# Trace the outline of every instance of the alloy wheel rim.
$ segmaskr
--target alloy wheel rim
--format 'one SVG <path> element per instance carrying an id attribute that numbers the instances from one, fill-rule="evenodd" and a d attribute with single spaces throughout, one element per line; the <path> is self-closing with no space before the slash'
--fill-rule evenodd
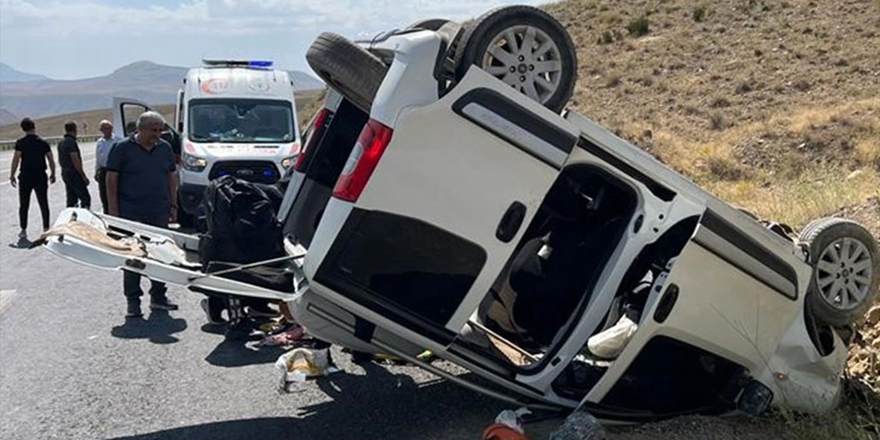
<path id="1" fill-rule="evenodd" d="M 546 103 L 559 87 L 562 79 L 562 62 L 559 48 L 555 41 L 545 32 L 534 26 L 517 25 L 509 27 L 498 33 L 491 41 L 482 59 L 481 68 L 539 103 Z"/>
<path id="2" fill-rule="evenodd" d="M 858 240 L 848 237 L 844 237 L 834 241 L 825 247 L 818 260 L 815 276 L 817 285 L 824 300 L 833 307 L 839 310 L 850 310 L 859 306 L 867 297 L 872 283 L 873 271 L 871 257 L 866 246 Z"/>

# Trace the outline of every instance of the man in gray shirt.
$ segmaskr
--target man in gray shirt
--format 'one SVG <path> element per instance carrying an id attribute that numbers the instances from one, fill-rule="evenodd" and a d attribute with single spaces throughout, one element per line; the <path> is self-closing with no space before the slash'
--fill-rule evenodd
<path id="1" fill-rule="evenodd" d="M 121 139 L 113 133 L 113 126 L 111 122 L 107 120 L 102 120 L 99 124 L 99 129 L 103 136 L 97 140 L 96 147 L 96 165 L 95 180 L 99 185 L 99 193 L 104 213 L 108 213 L 108 204 L 106 190 L 106 167 L 109 154 L 114 144 Z"/>
<path id="2" fill-rule="evenodd" d="M 171 146 L 160 137 L 165 125 L 164 117 L 155 112 L 149 111 L 140 115 L 137 122 L 137 133 L 120 141 L 111 149 L 106 166 L 106 184 L 108 203 L 108 214 L 158 227 L 167 228 L 169 222 L 176 222 L 177 210 L 177 185 L 176 168 Z M 140 285 L 140 274 L 124 270 L 124 291 L 128 304 L 126 317 L 141 317 L 140 298 L 143 294 Z M 178 306 L 170 302 L 166 295 L 167 288 L 164 283 L 151 280 L 150 296 L 150 309 L 177 310 Z"/>

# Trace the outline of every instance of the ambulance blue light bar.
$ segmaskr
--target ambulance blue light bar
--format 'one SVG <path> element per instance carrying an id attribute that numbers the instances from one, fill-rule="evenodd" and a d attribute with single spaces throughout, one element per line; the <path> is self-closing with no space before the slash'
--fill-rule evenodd
<path id="1" fill-rule="evenodd" d="M 242 67 L 265 68 L 269 68 L 273 66 L 273 61 L 267 60 L 233 60 L 211 59 L 203 59 L 203 65 L 211 67 Z"/>

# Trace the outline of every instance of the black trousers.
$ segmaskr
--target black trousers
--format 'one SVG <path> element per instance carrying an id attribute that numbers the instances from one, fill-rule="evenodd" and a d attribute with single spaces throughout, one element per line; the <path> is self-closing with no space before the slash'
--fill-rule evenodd
<path id="1" fill-rule="evenodd" d="M 123 270 L 123 292 L 128 302 L 139 302 L 143 292 L 140 285 L 141 275 L 137 273 Z M 122 217 L 131 220 L 153 226 L 164 228 L 168 228 L 168 213 L 152 217 L 135 216 L 125 215 L 127 213 L 122 213 Z M 164 297 L 167 290 L 166 284 L 161 282 L 150 279 L 151 285 L 149 292 L 151 297 L 156 298 Z"/>
<path id="2" fill-rule="evenodd" d="M 98 184 L 99 188 L 99 195 L 102 205 L 103 213 L 108 214 L 108 202 L 106 188 L 106 170 L 103 168 L 97 168 L 95 175 L 95 180 Z"/>
<path id="3" fill-rule="evenodd" d="M 31 192 L 35 192 L 37 200 L 42 216 L 43 230 L 49 229 L 49 224 L 50 214 L 47 195 L 48 185 L 48 179 L 44 172 L 30 175 L 23 173 L 19 175 L 19 203 L 20 201 L 19 214 L 20 226 L 22 230 L 27 230 L 29 207 L 31 196 Z"/>
<path id="4" fill-rule="evenodd" d="M 72 171 L 71 173 L 62 173 L 62 177 L 65 185 L 66 195 L 66 207 L 76 207 L 78 206 L 85 209 L 90 209 L 91 198 L 85 182 L 81 175 Z"/>

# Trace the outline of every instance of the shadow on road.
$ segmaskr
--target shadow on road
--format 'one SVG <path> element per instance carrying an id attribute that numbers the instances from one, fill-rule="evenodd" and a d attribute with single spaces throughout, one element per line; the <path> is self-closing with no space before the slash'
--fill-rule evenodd
<path id="1" fill-rule="evenodd" d="M 205 359 L 211 365 L 223 367 L 237 367 L 260 364 L 273 363 L 277 360 L 280 355 L 289 350 L 279 347 L 262 347 L 258 350 L 249 347 L 242 341 L 224 340 L 213 349 Z"/>
<path id="2" fill-rule="evenodd" d="M 119 326 L 113 327 L 111 331 L 112 336 L 123 339 L 147 339 L 151 342 L 158 344 L 167 344 L 174 343 L 180 340 L 172 335 L 184 331 L 187 327 L 186 319 L 180 318 L 172 318 L 167 311 L 161 310 L 152 310 L 147 319 L 139 318 L 126 318 L 125 323 Z"/>
<path id="3" fill-rule="evenodd" d="M 307 388 L 317 386 L 330 397 L 332 401 L 290 409 L 293 417 L 267 417 L 200 424 L 127 437 L 120 437 L 113 440 L 158 440 L 195 439 L 227 440 L 238 439 L 282 439 L 295 438 L 315 440 L 333 440 L 354 438 L 401 439 L 470 439 L 479 437 L 479 427 L 490 423 L 502 404 L 443 380 L 439 380 L 418 384 L 409 375 L 393 373 L 376 364 L 363 365 L 366 375 L 338 373 L 302 385 Z"/>
<path id="4" fill-rule="evenodd" d="M 29 249 L 31 245 L 31 242 L 25 237 L 20 237 L 17 241 L 13 243 L 9 243 L 9 247 L 17 249 Z"/>

